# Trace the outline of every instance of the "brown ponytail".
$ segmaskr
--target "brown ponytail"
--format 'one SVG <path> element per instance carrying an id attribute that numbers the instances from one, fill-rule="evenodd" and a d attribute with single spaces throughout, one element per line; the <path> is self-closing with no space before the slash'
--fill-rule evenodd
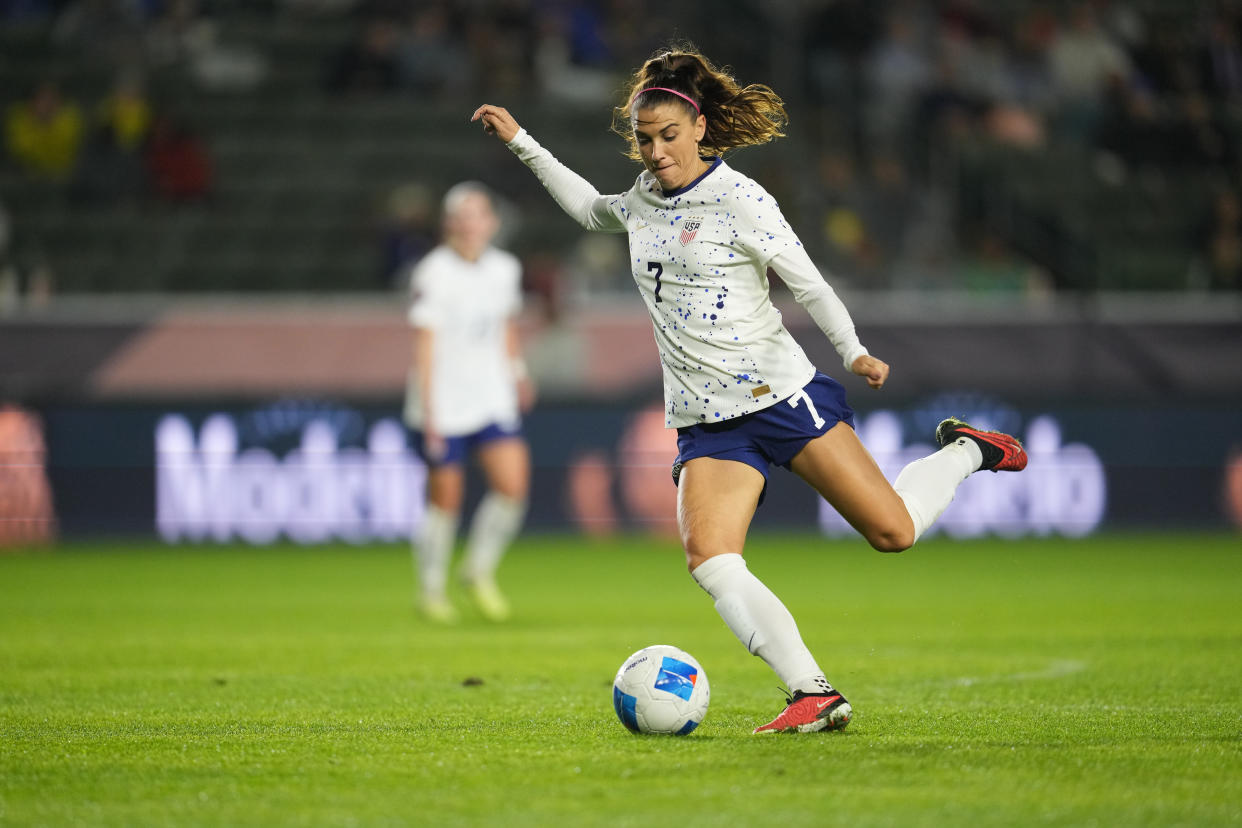
<path id="1" fill-rule="evenodd" d="M 701 112 L 706 117 L 706 131 L 700 146 L 705 154 L 721 154 L 735 148 L 762 144 L 784 136 L 783 128 L 788 122 L 782 99 L 767 85 L 757 84 L 740 87 L 726 68 L 718 69 L 692 46 L 687 44 L 662 50 L 650 58 L 634 74 L 628 84 L 626 100 L 614 109 L 613 130 L 629 141 L 629 158 L 641 160 L 631 121 L 634 104 L 645 106 L 668 102 L 680 103 L 693 118 Z"/>

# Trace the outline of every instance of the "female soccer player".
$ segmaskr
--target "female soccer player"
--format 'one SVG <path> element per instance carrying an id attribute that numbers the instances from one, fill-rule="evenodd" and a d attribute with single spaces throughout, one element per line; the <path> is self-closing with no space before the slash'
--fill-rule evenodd
<path id="1" fill-rule="evenodd" d="M 605 196 L 560 163 L 499 106 L 482 105 L 473 114 L 533 171 L 560 206 L 587 229 L 628 233 L 632 273 L 651 316 L 663 370 L 667 425 L 678 430 L 678 522 L 690 574 L 715 601 L 717 612 L 750 652 L 762 658 L 789 688 L 786 710 L 754 732 L 813 731 L 845 727 L 852 707 L 830 683 L 803 642 L 793 617 L 778 598 L 748 570 L 741 554 L 749 524 L 764 493 L 770 464 L 784 466 L 806 480 L 879 551 L 899 552 L 911 546 L 948 505 L 958 485 L 975 470 L 1021 470 L 1027 460 L 1016 439 L 948 418 L 937 429 L 938 452 L 908 465 L 891 486 L 856 436 L 842 386 L 816 370 L 785 328 L 768 294 L 768 272 L 778 273 L 832 343 L 847 368 L 877 390 L 885 384 L 890 367 L 861 346 L 848 311 L 817 270 L 771 196 L 753 180 L 726 165 L 719 153 L 779 138 L 786 116 L 781 99 L 766 85 L 740 86 L 693 49 L 672 49 L 653 56 L 636 73 L 616 114 L 616 130 L 629 139 L 631 154 L 645 168 L 627 193 Z"/>
<path id="2" fill-rule="evenodd" d="M 429 619 L 447 624 L 456 620 L 457 613 L 447 594 L 448 569 L 462 506 L 466 459 L 474 453 L 489 486 L 473 517 L 461 576 L 468 593 L 484 617 L 501 621 L 509 615 L 508 603 L 494 581 L 501 558 L 523 522 L 529 486 L 529 451 L 521 433 L 519 410 L 529 404 L 533 392 L 521 356 L 514 317 L 520 307 L 520 264 L 514 256 L 490 245 L 500 225 L 490 195 L 480 183 L 466 182 L 451 188 L 443 199 L 444 239 L 414 267 L 411 278 L 413 297 L 408 318 L 414 329 L 414 354 L 405 410 L 406 421 L 416 433 L 418 448 L 428 467 L 428 502 L 422 528 L 414 542 L 414 556 L 421 589 L 420 608 Z"/>

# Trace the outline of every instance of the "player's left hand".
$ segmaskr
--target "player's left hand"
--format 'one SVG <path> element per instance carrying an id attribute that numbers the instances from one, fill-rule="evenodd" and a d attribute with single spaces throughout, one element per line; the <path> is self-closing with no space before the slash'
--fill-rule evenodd
<path id="1" fill-rule="evenodd" d="M 890 370 L 889 365 L 883 361 L 871 355 L 862 355 L 852 362 L 851 369 L 855 374 L 865 378 L 869 386 L 874 389 L 879 389 L 886 383 Z"/>

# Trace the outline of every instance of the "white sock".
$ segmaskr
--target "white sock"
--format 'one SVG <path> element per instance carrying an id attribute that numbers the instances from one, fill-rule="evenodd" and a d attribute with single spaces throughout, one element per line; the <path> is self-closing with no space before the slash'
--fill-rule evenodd
<path id="1" fill-rule="evenodd" d="M 827 692 L 831 687 L 812 655 L 803 642 L 795 621 L 785 606 L 757 577 L 750 573 L 741 555 L 731 553 L 713 556 L 693 570 L 692 576 L 715 601 L 715 608 L 730 629 L 753 655 L 760 657 L 792 691 Z"/>
<path id="2" fill-rule="evenodd" d="M 526 501 L 513 499 L 495 492 L 489 492 L 483 497 L 472 519 L 467 545 L 467 551 L 462 570 L 462 577 L 468 581 L 493 579 L 502 557 L 522 526 L 526 511 Z"/>
<path id="3" fill-rule="evenodd" d="M 893 486 L 904 502 L 914 524 L 916 541 L 939 517 L 952 501 L 958 486 L 982 465 L 982 452 L 974 440 L 960 438 L 933 454 L 910 463 L 899 474 Z"/>
<path id="4" fill-rule="evenodd" d="M 443 596 L 446 591 L 448 568 L 457 528 L 457 515 L 429 504 L 426 509 L 422 526 L 413 544 L 415 564 L 422 593 L 427 596 Z"/>

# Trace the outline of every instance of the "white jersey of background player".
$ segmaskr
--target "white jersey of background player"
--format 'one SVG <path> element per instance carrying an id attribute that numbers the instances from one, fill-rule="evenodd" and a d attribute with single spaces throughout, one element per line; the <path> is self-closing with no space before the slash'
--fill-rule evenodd
<path id="1" fill-rule="evenodd" d="M 475 261 L 468 261 L 446 244 L 432 249 L 413 269 L 410 283 L 412 300 L 407 318 L 412 327 L 434 332 L 435 342 L 431 352 L 429 399 L 425 399 L 419 383 L 410 383 L 407 405 L 407 423 L 423 432 L 429 417 L 433 431 L 441 437 L 468 435 L 492 424 L 520 424 L 517 385 L 509 349 L 510 327 L 521 306 L 521 264 L 514 255 L 489 245 Z"/>
<path id="2" fill-rule="evenodd" d="M 412 544 L 420 588 L 419 606 L 428 619 L 439 622 L 454 622 L 458 613 L 448 594 L 448 568 L 460 518 L 465 485 L 465 463 L 473 456 L 481 467 L 489 486 L 472 519 L 461 576 L 467 591 L 481 613 L 494 621 L 508 617 L 509 607 L 494 578 L 502 556 L 520 528 L 525 513 L 529 483 L 529 452 L 521 431 L 520 408 L 530 403 L 532 391 L 521 356 L 515 318 L 520 308 L 521 265 L 514 256 L 490 245 L 500 225 L 489 192 L 481 185 L 470 181 L 452 188 L 444 198 L 444 241 L 416 265 L 411 276 L 412 301 L 408 319 L 414 330 L 414 351 L 404 419 L 415 432 L 417 449 L 428 466 L 428 502 L 423 524 Z"/>

